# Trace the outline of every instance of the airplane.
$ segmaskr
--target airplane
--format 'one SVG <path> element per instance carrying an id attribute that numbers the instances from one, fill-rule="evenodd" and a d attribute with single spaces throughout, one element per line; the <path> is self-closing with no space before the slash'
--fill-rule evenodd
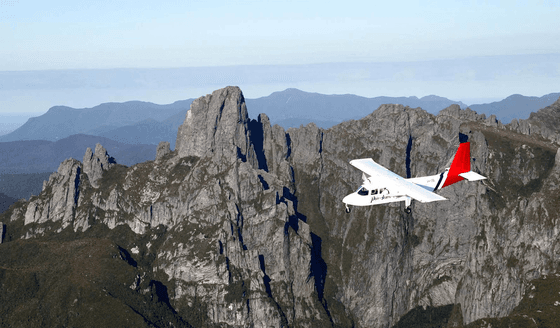
<path id="1" fill-rule="evenodd" d="M 359 189 L 343 198 L 343 202 L 346 206 L 346 213 L 350 213 L 349 205 L 354 206 L 366 206 L 405 201 L 405 212 L 409 215 L 412 211 L 410 206 L 413 199 L 424 203 L 443 200 L 447 199 L 435 193 L 438 190 L 463 180 L 474 181 L 486 179 L 487 178 L 475 172 L 471 171 L 470 160 L 470 142 L 465 142 L 460 144 L 451 164 L 450 168 L 445 169 L 443 173 L 430 176 L 419 177 L 406 179 L 400 176 L 375 162 L 371 158 L 357 159 L 350 161 L 350 164 L 363 172 L 362 175 L 363 182 Z"/>

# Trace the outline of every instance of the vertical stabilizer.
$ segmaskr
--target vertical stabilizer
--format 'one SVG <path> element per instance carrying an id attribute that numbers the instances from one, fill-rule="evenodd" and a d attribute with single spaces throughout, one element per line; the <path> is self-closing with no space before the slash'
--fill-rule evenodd
<path id="1" fill-rule="evenodd" d="M 470 172 L 470 142 L 466 142 L 460 144 L 458 149 L 455 155 L 448 173 L 444 183 L 441 188 L 443 188 L 457 182 L 464 180 L 465 179 L 459 175 L 463 173 Z"/>

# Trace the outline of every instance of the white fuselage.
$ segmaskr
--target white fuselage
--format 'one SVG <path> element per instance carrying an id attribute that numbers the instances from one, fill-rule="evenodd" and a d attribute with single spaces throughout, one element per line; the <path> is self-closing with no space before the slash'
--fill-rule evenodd
<path id="1" fill-rule="evenodd" d="M 357 206 L 367 206 L 374 205 L 383 204 L 402 201 L 406 201 L 409 196 L 400 195 L 380 194 L 382 195 L 377 194 L 373 195 L 374 194 L 360 194 L 357 192 L 352 193 L 343 198 L 343 202 L 348 205 Z"/>
<path id="2" fill-rule="evenodd" d="M 408 207 L 411 201 L 410 197 L 399 191 L 401 190 L 389 190 L 392 188 L 384 188 L 378 189 L 375 185 L 375 181 L 371 181 L 371 178 L 365 178 L 361 187 L 355 192 L 350 194 L 343 198 L 343 202 L 348 205 L 357 206 L 366 206 L 396 202 L 405 201 Z M 406 179 L 402 178 L 402 179 L 413 183 L 429 191 L 433 191 L 441 188 L 441 185 L 447 174 L 447 170 L 442 174 Z"/>

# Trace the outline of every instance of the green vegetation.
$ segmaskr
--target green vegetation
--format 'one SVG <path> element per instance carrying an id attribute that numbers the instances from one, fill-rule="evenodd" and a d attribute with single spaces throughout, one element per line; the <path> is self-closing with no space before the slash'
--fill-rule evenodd
<path id="1" fill-rule="evenodd" d="M 61 234 L 59 238 L 28 240 L 18 240 L 0 245 L 0 303 L 2 307 L 0 315 L 0 327 L 16 326 L 20 327 L 57 326 L 97 326 L 128 327 L 132 326 L 139 327 L 166 326 L 173 322 L 176 326 L 190 327 L 165 303 L 165 299 L 157 298 L 162 292 L 158 285 L 149 279 L 143 282 L 144 287 L 151 287 L 149 293 L 145 295 L 135 291 L 129 287 L 142 273 L 142 269 L 135 266 L 135 262 L 123 249 L 107 238 L 96 238 L 84 234 L 71 241 L 65 241 L 69 236 L 69 232 Z M 100 234 L 100 230 L 90 233 L 90 235 Z"/>
<path id="2" fill-rule="evenodd" d="M 199 328 L 211 328 L 216 327 L 210 321 L 207 314 L 208 312 L 208 306 L 204 299 L 195 296 L 194 298 L 185 298 L 179 299 L 174 302 L 175 307 L 177 311 L 181 313 L 182 318 L 194 327 Z M 204 288 L 196 283 L 190 283 L 178 282 L 174 280 L 171 282 L 181 284 L 183 290 L 190 288 Z"/>
<path id="3" fill-rule="evenodd" d="M 402 317 L 393 328 L 425 328 L 448 327 L 454 306 L 452 303 L 451 305 L 447 305 L 438 307 L 426 307 L 425 309 L 420 306 L 413 309 Z"/>
<path id="4" fill-rule="evenodd" d="M 513 256 L 509 256 L 511 257 L 508 257 L 506 265 L 509 268 L 514 268 L 518 266 L 519 262 L 519 260 L 515 257 Z"/>
<path id="5" fill-rule="evenodd" d="M 444 140 L 441 136 L 437 135 L 433 135 L 432 138 L 433 141 L 439 146 L 443 149 L 447 149 L 449 145 L 448 146 L 448 142 Z"/>
<path id="6" fill-rule="evenodd" d="M 556 149 L 550 142 L 546 142 L 537 137 L 532 137 L 496 130 L 481 128 L 481 131 L 484 135 L 488 143 L 489 150 L 493 155 L 489 160 L 489 167 L 494 170 L 499 169 L 499 172 L 492 172 L 492 176 L 489 177 L 495 185 L 495 189 L 500 191 L 500 195 L 492 195 L 493 191 L 489 191 L 491 197 L 501 209 L 506 203 L 497 199 L 504 196 L 507 203 L 515 200 L 519 197 L 528 198 L 534 193 L 540 191 L 543 183 L 550 173 L 555 161 Z M 529 182 L 523 182 L 525 178 L 530 178 Z"/>
<path id="7" fill-rule="evenodd" d="M 241 303 L 248 298 L 248 293 L 249 287 L 244 280 L 239 280 L 233 282 L 226 286 L 226 293 L 224 297 L 225 302 L 230 303 Z M 248 280 L 247 283 L 251 283 Z"/>

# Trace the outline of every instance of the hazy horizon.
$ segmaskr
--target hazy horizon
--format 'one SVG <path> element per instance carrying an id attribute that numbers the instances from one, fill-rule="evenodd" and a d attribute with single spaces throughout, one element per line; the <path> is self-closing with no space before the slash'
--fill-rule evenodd
<path id="1" fill-rule="evenodd" d="M 545 0 L 521 0 L 510 2 L 494 0 L 453 2 L 438 0 L 427 5 L 417 1 L 375 2 L 351 1 L 333 5 L 318 0 L 296 1 L 258 1 L 254 0 L 167 2 L 155 4 L 146 0 L 100 1 L 93 3 L 78 3 L 67 0 L 40 1 L 12 0 L 0 2 L 0 36 L 4 45 L 0 49 L 0 113 L 45 112 L 52 106 L 63 105 L 77 108 L 92 107 L 101 103 L 139 100 L 162 104 L 201 96 L 228 85 L 237 85 L 242 89 L 246 98 L 259 98 L 289 88 L 326 94 L 353 94 L 369 98 L 380 96 L 401 97 L 436 95 L 469 104 L 497 101 L 513 94 L 539 96 L 559 91 L 560 77 L 560 24 L 554 24 L 560 14 L 560 2 Z"/>
<path id="2" fill-rule="evenodd" d="M 43 113 L 53 106 L 61 105 L 77 108 L 87 108 L 108 102 L 122 102 L 136 100 L 165 104 L 180 100 L 199 97 L 228 85 L 238 85 L 242 90 L 246 98 L 253 99 L 267 96 L 274 92 L 295 88 L 308 92 L 327 94 L 352 94 L 369 98 L 382 96 L 403 97 L 435 95 L 462 102 L 468 105 L 498 101 L 513 94 L 539 97 L 546 94 L 560 91 L 557 87 L 560 83 L 560 54 L 522 55 L 473 57 L 452 60 L 444 60 L 380 63 L 331 63 L 300 65 L 250 65 L 203 67 L 163 68 L 77 69 L 26 71 L 0 71 L 0 113 L 15 113 L 20 112 Z"/>

